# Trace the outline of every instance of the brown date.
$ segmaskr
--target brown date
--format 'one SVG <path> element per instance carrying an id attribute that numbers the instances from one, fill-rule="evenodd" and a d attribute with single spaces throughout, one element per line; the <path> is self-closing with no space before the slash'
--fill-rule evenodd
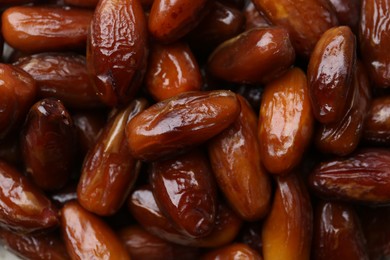
<path id="1" fill-rule="evenodd" d="M 64 187 L 59 190 L 50 193 L 50 198 L 52 202 L 60 208 L 62 207 L 68 202 L 73 200 L 77 200 L 77 183 L 75 182 L 70 182 Z"/>
<path id="2" fill-rule="evenodd" d="M 79 7 L 94 8 L 95 8 L 99 1 L 100 0 L 64 0 L 64 3 L 68 5 L 71 5 Z"/>
<path id="3" fill-rule="evenodd" d="M 0 225 L 5 228 L 24 233 L 30 233 L 36 231 L 55 227 L 59 224 L 58 213 L 50 201 L 40 190 L 18 171 L 4 162 L 0 160 L 0 201 L 1 205 L 0 212 Z"/>
<path id="4" fill-rule="evenodd" d="M 258 10 L 262 11 L 269 19 L 274 24 L 283 27 L 287 29 L 291 38 L 291 41 L 298 55 L 304 58 L 308 58 L 322 34 L 328 29 L 337 25 L 338 23 L 337 17 L 329 4 L 326 0 L 310 0 L 302 1 L 280 0 L 276 1 L 272 0 L 252 0 Z"/>
<path id="5" fill-rule="evenodd" d="M 318 195 L 325 198 L 356 202 L 373 205 L 380 204 L 390 204 L 390 151 L 387 149 L 377 149 L 371 149 L 359 150 L 354 154 L 344 158 L 335 159 L 322 163 L 316 167 L 308 177 L 308 183 L 312 190 Z"/>
<path id="6" fill-rule="evenodd" d="M 315 260 L 342 259 L 354 259 L 369 260 L 368 255 L 363 234 L 358 217 L 353 208 L 350 206 L 335 202 L 321 202 L 317 205 L 314 217 L 314 223 L 312 253 L 312 259 Z"/>
<path id="7" fill-rule="evenodd" d="M 11 6 L 27 4 L 33 3 L 38 1 L 36 0 L 2 0 L 0 3 L 0 8 L 3 8 Z"/>
<path id="8" fill-rule="evenodd" d="M 215 260 L 224 259 L 228 260 L 241 259 L 262 260 L 262 257 L 255 251 L 248 246 L 244 244 L 239 243 L 235 243 L 230 245 L 229 245 L 209 252 L 202 256 L 201 260 Z"/>
<path id="9" fill-rule="evenodd" d="M 258 11 L 252 1 L 247 1 L 247 3 L 244 9 L 243 8 L 243 13 L 246 19 L 245 28 L 245 30 L 249 30 L 253 28 L 266 27 L 270 27 L 272 23 L 270 23 L 262 12 Z"/>
<path id="10" fill-rule="evenodd" d="M 135 158 L 145 160 L 154 160 L 178 152 L 182 149 L 201 144 L 222 131 L 230 125 L 238 117 L 240 110 L 239 103 L 234 93 L 226 90 L 219 91 L 202 91 L 184 93 L 170 99 L 159 102 L 142 112 L 129 122 L 126 129 L 127 138 L 131 153 Z"/>
<path id="11" fill-rule="evenodd" d="M 5 41 L 11 46 L 16 49 L 27 53 L 51 51 L 76 50 L 84 49 L 86 44 L 88 27 L 90 23 L 93 14 L 92 11 L 79 9 L 54 7 L 28 6 L 18 6 L 7 9 L 2 15 L 2 30 Z"/>
<path id="12" fill-rule="evenodd" d="M 364 140 L 370 143 L 379 144 L 390 145 L 390 96 L 385 96 L 383 97 L 375 98 L 372 103 L 369 109 L 367 117 L 364 125 L 363 136 Z"/>
<path id="13" fill-rule="evenodd" d="M 130 156 L 125 133 L 125 128 L 129 120 L 146 108 L 147 104 L 146 100 L 135 100 L 129 105 L 120 111 L 114 116 L 103 130 L 93 147 L 89 151 L 84 160 L 81 176 L 79 180 L 77 192 L 78 192 L 78 201 L 84 208 L 98 215 L 111 215 L 117 212 L 125 201 L 138 175 L 140 168 L 140 162 Z"/>
<path id="14" fill-rule="evenodd" d="M 360 44 L 360 48 L 364 63 L 368 70 L 370 77 L 374 82 L 377 87 L 390 87 L 390 48 L 387 47 L 390 45 L 390 2 L 387 0 L 362 0 L 361 17 L 359 32 Z"/>
<path id="15" fill-rule="evenodd" d="M 270 173 L 279 174 L 284 174 L 289 172 L 300 163 L 302 156 L 310 142 L 313 130 L 313 124 L 314 120 L 311 109 L 306 77 L 302 70 L 297 68 L 293 68 L 282 77 L 269 83 L 265 88 L 260 109 L 258 133 L 260 145 L 260 157 L 265 167 Z"/>
<path id="16" fill-rule="evenodd" d="M 277 185 L 274 199 L 271 211 L 264 221 L 262 232 L 263 250 L 263 255 L 264 259 L 273 259 L 294 260 L 298 259 L 303 260 L 310 258 L 310 252 L 312 237 L 313 224 L 312 209 L 309 196 L 305 186 L 296 174 L 296 171 L 286 176 L 277 176 L 276 181 Z"/>
<path id="17" fill-rule="evenodd" d="M 264 216 L 268 212 L 271 196 L 271 187 L 268 175 L 261 164 L 259 143 L 257 135 L 257 116 L 244 98 L 238 95 L 237 96 L 240 103 L 241 110 L 240 114 L 234 123 L 209 142 L 208 150 L 212 168 L 217 181 L 220 187 L 231 206 L 242 219 L 249 221 L 254 221 Z"/>
<path id="18" fill-rule="evenodd" d="M 54 190 L 59 189 L 64 186 L 67 182 L 71 173 L 75 160 L 76 130 L 71 117 L 63 105 L 61 101 L 54 99 L 43 99 L 35 104 L 30 110 L 27 116 L 21 135 L 21 144 L 23 159 L 25 163 L 27 172 L 38 186 L 45 190 Z"/>
<path id="19" fill-rule="evenodd" d="M 242 83 L 265 83 L 280 76 L 288 70 L 292 65 L 295 59 L 295 53 L 290 41 L 287 30 L 280 27 L 256 28 L 245 32 L 236 37 L 225 42 L 218 46 L 216 50 L 210 56 L 208 62 L 208 72 L 216 78 L 231 82 Z"/>
<path id="20" fill-rule="evenodd" d="M 72 259 L 115 259 L 119 260 L 126 259 L 130 259 L 127 251 L 124 245 L 114 232 L 110 228 L 107 224 L 97 217 L 80 206 L 76 201 L 66 203 L 61 211 L 61 229 L 68 253 Z"/>
<path id="21" fill-rule="evenodd" d="M 310 99 L 314 116 L 320 123 L 331 123 L 339 120 L 345 114 L 345 110 L 348 105 L 346 101 L 349 92 L 354 87 L 351 87 L 355 70 L 356 54 L 356 38 L 348 26 L 339 26 L 327 30 L 321 37 L 317 43 L 310 58 L 307 74 L 310 93 Z"/>
<path id="22" fill-rule="evenodd" d="M 123 105 L 128 104 L 135 95 L 139 88 L 145 72 L 148 50 L 146 20 L 142 7 L 139 0 L 102 0 L 97 4 L 90 28 L 90 36 L 87 43 L 87 67 L 95 86 L 99 96 L 103 102 L 110 106 Z"/>
<path id="23" fill-rule="evenodd" d="M 161 45 L 157 44 L 153 45 L 149 58 L 147 71 L 145 77 L 145 86 L 155 101 L 161 101 L 175 96 L 184 92 L 201 90 L 202 84 L 202 77 L 196 60 L 187 44 L 183 42 L 178 42 L 168 45 Z"/>
<path id="24" fill-rule="evenodd" d="M 70 53 L 66 54 L 62 53 L 42 53 L 29 56 L 25 56 L 17 60 L 14 65 L 22 69 L 31 75 L 36 80 L 38 87 L 38 95 L 42 98 L 54 97 L 60 99 L 68 108 L 93 108 L 98 106 L 102 106 L 87 72 L 85 57 L 80 55 Z"/>
<path id="25" fill-rule="evenodd" d="M 359 25 L 360 12 L 362 0 L 328 0 L 336 15 L 340 24 L 341 25 L 345 25 L 350 27 L 353 32 L 357 34 Z"/>

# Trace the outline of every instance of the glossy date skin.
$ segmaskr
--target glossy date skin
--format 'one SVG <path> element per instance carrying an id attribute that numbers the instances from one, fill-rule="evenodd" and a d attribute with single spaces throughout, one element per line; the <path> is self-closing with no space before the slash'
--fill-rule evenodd
<path id="1" fill-rule="evenodd" d="M 208 145 L 209 158 L 217 181 L 221 189 L 233 208 L 242 219 L 249 221 L 258 220 L 268 212 L 271 195 L 271 187 L 268 175 L 261 164 L 259 141 L 257 137 L 257 116 L 244 98 L 237 94 L 241 109 L 240 115 L 232 125 L 210 141 Z"/>
<path id="2" fill-rule="evenodd" d="M 161 101 L 175 96 L 188 91 L 199 91 L 202 86 L 202 78 L 199 67 L 195 58 L 187 44 L 183 42 L 179 42 L 168 45 L 162 45 L 156 44 L 151 48 L 146 75 L 145 84 L 148 91 L 155 101 Z"/>
<path id="3" fill-rule="evenodd" d="M 362 0 L 329 0 L 329 2 L 331 6 L 335 12 L 336 15 L 341 26 L 342 25 L 346 25 L 350 27 L 352 31 L 356 34 L 358 33 L 360 12 L 361 8 Z"/>
<path id="4" fill-rule="evenodd" d="M 31 75 L 36 80 L 38 87 L 38 93 L 39 97 L 44 98 L 52 97 L 60 99 L 69 108 L 74 108 L 78 109 L 87 108 L 94 108 L 102 105 L 88 74 L 86 65 L 86 61 L 84 56 L 72 53 L 43 53 L 22 57 L 15 62 L 14 65 L 22 69 Z"/>
<path id="5" fill-rule="evenodd" d="M 216 249 L 203 255 L 201 259 L 204 260 L 228 259 L 245 259 L 258 260 L 262 260 L 262 257 L 255 251 L 248 246 L 244 244 L 239 243 L 235 243 L 224 247 L 222 248 Z"/>
<path id="6" fill-rule="evenodd" d="M 349 27 L 345 26 L 330 28 L 323 34 L 316 45 L 310 58 L 307 75 L 310 93 L 310 99 L 314 115 L 317 120 L 322 123 L 330 123 L 339 120 L 343 115 L 348 104 L 346 101 L 348 93 L 352 89 L 351 85 L 354 77 L 356 57 L 355 58 L 356 48 L 356 39 Z"/>
<path id="7" fill-rule="evenodd" d="M 371 205 L 390 204 L 389 182 L 390 152 L 386 149 L 378 149 L 370 149 L 360 150 L 348 157 L 337 159 L 322 163 L 315 168 L 308 178 L 308 183 L 310 187 L 315 193 L 321 197 L 366 204 Z"/>
<path id="8" fill-rule="evenodd" d="M 258 133 L 260 145 L 260 155 L 264 166 L 270 173 L 277 174 L 285 174 L 289 172 L 300 163 L 302 156 L 310 142 L 313 130 L 313 124 L 314 120 L 309 99 L 306 77 L 302 70 L 294 68 L 277 80 L 273 81 L 267 85 L 263 94 L 258 124 Z"/>
<path id="9" fill-rule="evenodd" d="M 30 233 L 36 231 L 53 228 L 59 225 L 59 220 L 57 210 L 46 196 L 32 183 L 24 176 L 14 168 L 3 161 L 0 161 L 0 201 L 2 206 L 0 212 L 0 225 L 4 228 L 24 233 Z"/>
<path id="10" fill-rule="evenodd" d="M 240 83 L 266 83 L 282 75 L 293 63 L 295 59 L 295 53 L 290 41 L 287 30 L 281 27 L 274 27 L 272 28 L 256 28 L 245 32 L 236 37 L 222 43 L 210 56 L 208 62 L 208 72 L 216 78 L 231 82 Z"/>
<path id="11" fill-rule="evenodd" d="M 363 137 L 366 142 L 377 144 L 390 145 L 390 96 L 386 96 L 382 97 L 376 98 L 372 101 L 365 123 L 363 133 Z"/>
<path id="12" fill-rule="evenodd" d="M 359 32 L 360 44 L 360 48 L 364 63 L 368 70 L 370 77 L 374 82 L 376 87 L 390 87 L 390 50 L 388 47 L 390 43 L 390 3 L 386 0 L 362 0 L 361 17 Z"/>
<path id="13" fill-rule="evenodd" d="M 128 122 L 136 115 L 146 108 L 147 104 L 146 100 L 134 100 L 130 105 L 116 114 L 106 126 L 97 140 L 93 148 L 90 149 L 84 160 L 81 176 L 79 180 L 77 192 L 78 192 L 78 201 L 84 208 L 99 215 L 111 215 L 117 212 L 125 201 L 138 175 L 140 168 L 140 162 L 131 156 L 127 145 L 127 140 L 125 134 L 125 128 Z"/>
<path id="14" fill-rule="evenodd" d="M 61 209 L 61 229 L 68 253 L 72 259 L 111 259 L 126 260 L 130 259 L 127 250 L 119 238 L 108 225 L 96 216 L 86 210 L 76 202 L 69 202 Z"/>
<path id="15" fill-rule="evenodd" d="M 229 91 L 224 90 L 222 91 L 200 91 L 183 93 L 170 99 L 159 102 L 145 110 L 128 123 L 126 130 L 127 139 L 132 156 L 138 159 L 145 160 L 154 160 L 180 152 L 182 149 L 201 144 L 222 131 L 230 125 L 238 117 L 240 110 L 240 106 L 235 94 Z"/>
<path id="16" fill-rule="evenodd" d="M 315 213 L 314 224 L 314 233 L 312 251 L 312 259 L 316 260 L 339 259 L 356 259 L 369 260 L 368 255 L 363 234 L 358 217 L 354 209 L 350 206 L 341 203 L 333 202 L 325 202 L 321 201 L 317 206 Z"/>
<path id="17" fill-rule="evenodd" d="M 76 134 L 76 130 L 71 117 L 61 101 L 54 99 L 43 99 L 35 104 L 30 110 L 27 116 L 21 135 L 21 145 L 23 157 L 27 172 L 36 184 L 41 188 L 45 190 L 54 190 L 59 189 L 64 186 L 67 182 L 71 173 L 75 160 Z"/>
<path id="18" fill-rule="evenodd" d="M 104 103 L 110 106 L 124 105 L 128 104 L 135 95 L 141 84 L 146 69 L 146 65 L 148 50 L 147 32 L 145 15 L 139 0 L 105 0 L 99 2 L 95 10 L 90 29 L 90 36 L 87 43 L 87 67 L 95 86 L 99 96 Z"/>
<path id="19" fill-rule="evenodd" d="M 245 30 L 249 30 L 253 28 L 262 27 L 269 27 L 272 25 L 271 24 L 267 19 L 262 12 L 258 11 L 252 1 L 247 1 L 246 5 L 243 10 L 243 13 L 246 19 L 245 26 Z"/>
<path id="20" fill-rule="evenodd" d="M 208 236 L 214 227 L 217 207 L 216 186 L 207 157 L 200 150 L 196 150 L 164 161 L 153 162 L 149 168 L 150 176 L 150 182 L 152 186 L 154 196 L 159 207 L 162 211 L 184 235 L 195 238 Z"/>
<path id="21" fill-rule="evenodd" d="M 5 41 L 11 46 L 16 49 L 28 53 L 32 53 L 52 51 L 77 50 L 84 50 L 87 38 L 88 27 L 92 18 L 93 12 L 88 10 L 68 8 L 54 7 L 26 6 L 18 6 L 7 9 L 2 16 L 2 30 Z"/>

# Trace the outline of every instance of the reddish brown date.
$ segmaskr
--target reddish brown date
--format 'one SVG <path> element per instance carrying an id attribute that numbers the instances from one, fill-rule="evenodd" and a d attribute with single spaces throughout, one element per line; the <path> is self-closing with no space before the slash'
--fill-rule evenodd
<path id="1" fill-rule="evenodd" d="M 134 100 L 130 105 L 116 114 L 106 126 L 93 147 L 85 157 L 81 175 L 78 186 L 78 201 L 84 208 L 99 215 L 111 215 L 117 212 L 125 201 L 138 175 L 140 168 L 140 162 L 135 159 L 130 155 L 125 134 L 125 128 L 129 120 L 142 111 L 147 105 L 146 100 Z"/>
<path id="2" fill-rule="evenodd" d="M 253 0 L 253 2 L 257 8 L 265 14 L 273 24 L 285 27 L 289 32 L 293 46 L 299 55 L 300 56 L 308 58 L 322 34 L 328 29 L 338 24 L 337 17 L 326 0 L 311 0 L 301 1 L 281 0 L 277 1 L 271 0 Z"/>
<path id="3" fill-rule="evenodd" d="M 314 115 L 317 120 L 322 123 L 329 123 L 337 121 L 345 114 L 345 110 L 348 105 L 346 101 L 349 92 L 354 87 L 351 87 L 355 70 L 356 54 L 356 39 L 349 27 L 343 26 L 330 28 L 323 34 L 316 45 L 310 58 L 307 75 L 310 93 L 310 99 Z"/>
<path id="4" fill-rule="evenodd" d="M 342 259 L 355 259 L 368 260 L 368 254 L 365 245 L 365 241 L 359 220 L 353 208 L 346 205 L 334 202 L 320 202 L 317 206 L 315 213 L 314 224 L 314 233 L 312 249 L 312 259 L 315 260 Z"/>
<path id="5" fill-rule="evenodd" d="M 336 15 L 340 24 L 341 25 L 345 25 L 350 27 L 353 32 L 357 34 L 359 25 L 360 12 L 362 0 L 328 0 Z"/>
<path id="6" fill-rule="evenodd" d="M 249 30 L 253 28 L 267 27 L 271 27 L 271 23 L 270 23 L 262 12 L 258 11 L 252 1 L 247 1 L 247 3 L 244 9 L 243 8 L 243 13 L 246 19 L 245 28 L 245 30 Z"/>
<path id="7" fill-rule="evenodd" d="M 287 71 L 288 68 L 291 67 L 295 59 L 295 53 L 290 41 L 287 30 L 280 27 L 275 27 L 271 28 L 256 28 L 245 32 L 236 37 L 221 44 L 211 55 L 208 62 L 208 70 L 211 75 L 217 78 L 232 82 L 241 83 L 265 83 L 280 76 Z"/>
<path id="8" fill-rule="evenodd" d="M 239 116 L 233 124 L 209 142 L 208 150 L 212 168 L 219 186 L 232 207 L 244 220 L 253 221 L 262 217 L 268 212 L 271 195 L 270 179 L 261 164 L 259 142 L 257 136 L 257 116 L 244 98 L 240 96 L 237 97 L 240 102 L 241 111 Z"/>
<path id="9" fill-rule="evenodd" d="M 53 99 L 43 99 L 35 104 L 30 110 L 21 134 L 21 144 L 23 156 L 27 172 L 38 186 L 45 190 L 55 190 L 64 186 L 68 180 L 71 173 L 75 158 L 76 135 L 76 131 L 71 117 L 61 102 L 61 101 Z"/>
<path id="10" fill-rule="evenodd" d="M 322 197 L 330 199 L 334 199 L 357 202 L 367 204 L 390 204 L 390 151 L 386 149 L 368 149 L 366 150 L 361 150 L 349 157 L 337 159 L 322 163 L 315 168 L 313 172 L 309 175 L 308 183 L 312 190 Z"/>
<path id="11" fill-rule="evenodd" d="M 71 5 L 79 7 L 94 8 L 95 8 L 99 1 L 100 0 L 64 0 L 64 3 L 68 5 Z"/>
<path id="12" fill-rule="evenodd" d="M 245 244 L 236 243 L 217 249 L 216 249 L 202 256 L 201 260 L 208 260 L 229 259 L 245 259 L 258 260 L 262 260 L 262 257 L 255 251 Z"/>
<path id="13" fill-rule="evenodd" d="M 130 259 L 127 251 L 124 245 L 116 234 L 112 231 L 108 225 L 96 216 L 84 209 L 76 202 L 69 202 L 61 209 L 61 229 L 68 253 L 72 259 L 111 259 L 126 260 Z"/>
<path id="14" fill-rule="evenodd" d="M 260 145 L 260 151 L 261 159 L 265 167 L 270 173 L 279 174 L 284 174 L 289 172 L 300 163 L 302 156 L 310 142 L 313 130 L 313 123 L 314 119 L 312 114 L 306 78 L 305 74 L 299 68 L 294 68 L 287 73 L 282 77 L 272 82 L 267 85 L 263 94 L 259 118 L 259 128 L 258 133 Z"/>
<path id="15" fill-rule="evenodd" d="M 387 47 L 390 45 L 390 2 L 387 0 L 363 0 L 362 3 L 360 29 L 359 27 L 360 48 L 364 63 L 368 70 L 370 77 L 375 83 L 377 87 L 390 87 L 390 48 Z"/>
<path id="16" fill-rule="evenodd" d="M 7 9 L 2 16 L 2 30 L 5 41 L 11 46 L 16 49 L 28 53 L 50 51 L 75 50 L 84 49 L 86 44 L 88 27 L 90 23 L 93 13 L 87 10 L 69 8 L 49 7 L 18 6 Z"/>
<path id="17" fill-rule="evenodd" d="M 364 126 L 363 135 L 364 140 L 371 143 L 378 144 L 390 145 L 390 96 L 385 96 L 374 99 L 369 110 Z"/>
<path id="18" fill-rule="evenodd" d="M 161 101 L 170 98 L 187 91 L 197 91 L 201 89 L 202 85 L 202 77 L 196 60 L 187 44 L 180 42 L 179 42 L 168 45 L 161 45 L 155 44 L 151 50 L 146 76 L 145 83 L 147 89 L 155 101 Z"/>
<path id="19" fill-rule="evenodd" d="M 147 32 L 145 15 L 139 0 L 101 0 L 95 10 L 90 29 L 90 35 L 87 46 L 87 64 L 88 70 L 95 84 L 96 89 L 102 101 L 108 105 L 112 106 L 121 105 L 129 103 L 136 93 L 141 84 L 146 68 L 146 63 L 148 50 L 147 41 Z"/>
<path id="20" fill-rule="evenodd" d="M 0 225 L 5 228 L 24 233 L 34 232 L 34 231 L 56 227 L 59 224 L 58 213 L 48 198 L 34 185 L 18 171 L 4 162 L 0 160 L 0 201 L 1 205 L 0 214 Z"/>
<path id="21" fill-rule="evenodd" d="M 213 178 L 212 171 L 207 158 L 200 150 L 195 150 L 168 160 L 153 162 L 150 168 L 150 181 L 153 188 L 153 193 L 159 207 L 166 216 L 173 221 L 174 225 L 184 234 L 190 237 L 204 237 L 211 233 L 215 223 L 216 209 L 217 202 L 216 199 L 216 186 Z"/>
<path id="22" fill-rule="evenodd" d="M 69 53 L 70 54 L 58 53 L 43 53 L 22 57 L 13 64 L 22 69 L 31 75 L 36 80 L 38 87 L 38 95 L 42 98 L 54 97 L 60 99 L 68 108 L 93 108 L 98 106 L 102 106 L 87 72 L 85 57 L 80 55 Z"/>
<path id="23" fill-rule="evenodd" d="M 221 90 L 222 91 L 198 92 L 188 92 L 158 103 L 145 110 L 128 123 L 126 130 L 127 138 L 131 154 L 136 158 L 146 160 L 154 160 L 178 152 L 182 149 L 201 144 L 222 131 L 232 123 L 238 117 L 240 110 L 240 106 L 235 94 L 229 91 Z"/>

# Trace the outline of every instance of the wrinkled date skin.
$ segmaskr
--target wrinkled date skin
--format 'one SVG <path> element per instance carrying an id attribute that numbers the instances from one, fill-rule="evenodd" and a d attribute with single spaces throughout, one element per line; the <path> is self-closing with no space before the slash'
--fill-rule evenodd
<path id="1" fill-rule="evenodd" d="M 326 0 L 310 0 L 302 1 L 280 0 L 252 0 L 258 10 L 262 11 L 269 19 L 273 24 L 281 26 L 287 29 L 291 38 L 291 41 L 298 55 L 304 58 L 308 58 L 322 34 L 328 29 L 337 25 L 338 23 L 337 17 L 329 4 Z"/>
<path id="2" fill-rule="evenodd" d="M 312 259 L 315 260 L 342 259 L 354 259 L 369 260 L 368 255 L 362 230 L 357 216 L 353 208 L 349 206 L 335 202 L 320 202 L 317 206 L 315 213 L 314 224 L 314 232 L 312 251 Z"/>
<path id="3" fill-rule="evenodd" d="M 28 233 L 40 230 L 51 228 L 58 226 L 59 222 L 57 209 L 55 209 L 49 199 L 34 185 L 25 177 L 15 169 L 4 162 L 0 160 L 0 201 L 1 205 L 0 214 L 0 225 L 5 228 L 24 233 Z"/>
<path id="4" fill-rule="evenodd" d="M 271 211 L 264 221 L 262 232 L 263 250 L 263 255 L 264 259 L 273 259 L 296 260 L 296 259 L 307 260 L 310 258 L 310 253 L 313 225 L 312 227 L 313 215 L 309 195 L 304 184 L 298 178 L 294 172 L 286 176 L 277 176 L 276 181 L 277 185 L 274 199 Z"/>
<path id="5" fill-rule="evenodd" d="M 43 99 L 35 104 L 30 110 L 21 134 L 21 146 L 27 173 L 31 176 L 34 182 L 41 188 L 45 190 L 54 190 L 59 189 L 64 186 L 67 182 L 71 173 L 75 158 L 76 134 L 76 130 L 71 117 L 61 102 L 55 99 Z"/>
<path id="6" fill-rule="evenodd" d="M 49 51 L 77 50 L 81 50 L 85 48 L 87 37 L 88 27 L 92 18 L 93 12 L 88 10 L 55 7 L 21 6 L 8 8 L 2 15 L 2 32 L 5 40 L 9 45 L 18 50 L 28 53 L 33 53 Z"/>
<path id="7" fill-rule="evenodd" d="M 96 142 L 95 146 L 91 149 L 85 157 L 81 175 L 78 186 L 78 201 L 84 208 L 99 215 L 111 215 L 117 212 L 125 201 L 138 175 L 140 167 L 140 162 L 132 157 L 129 152 L 125 132 L 125 128 L 129 120 L 146 108 L 147 104 L 146 100 L 134 100 L 129 106 L 122 110 L 109 122 Z"/>
<path id="8" fill-rule="evenodd" d="M 360 150 L 354 154 L 347 157 L 324 162 L 317 166 L 309 176 L 308 181 L 310 187 L 318 195 L 325 198 L 356 202 L 373 205 L 390 203 L 390 150 L 376 148 L 378 149 L 372 149 Z"/>
<path id="9" fill-rule="evenodd" d="M 359 31 L 360 45 L 361 52 L 365 65 L 367 68 L 371 79 L 375 82 L 375 86 L 380 87 L 390 87 L 390 48 L 387 47 L 390 45 L 390 4 L 388 0 L 362 0 L 361 19 Z"/>
<path id="10" fill-rule="evenodd" d="M 258 260 L 262 260 L 262 257 L 255 251 L 248 246 L 244 244 L 239 243 L 235 243 L 218 249 L 216 249 L 202 256 L 202 260 L 228 259 L 245 259 Z"/>
<path id="11" fill-rule="evenodd" d="M 366 141 L 370 143 L 379 144 L 390 145 L 390 96 L 387 96 L 374 99 L 369 110 L 364 127 L 364 131 L 363 136 Z"/>
<path id="12" fill-rule="evenodd" d="M 28 111 L 28 110 L 33 103 L 37 94 L 38 89 L 35 81 L 28 73 L 14 66 L 5 64 L 0 64 L 0 139 L 4 139 L 13 129 L 21 123 Z"/>
<path id="13" fill-rule="evenodd" d="M 166 216 L 173 221 L 174 225 L 185 235 L 196 238 L 208 236 L 214 227 L 217 207 L 216 186 L 213 178 L 212 171 L 207 158 L 201 150 L 195 150 L 168 160 L 153 162 L 150 167 L 150 182 L 152 186 L 154 196 L 159 207 Z"/>
<path id="14" fill-rule="evenodd" d="M 200 0 L 196 1 L 186 0 L 154 0 L 152 7 L 151 7 L 148 24 L 149 32 L 157 41 L 165 43 L 171 43 L 178 40 L 190 31 L 199 23 L 206 12 L 206 4 L 209 0 Z"/>
<path id="15" fill-rule="evenodd" d="M 271 194 L 271 187 L 269 178 L 261 164 L 259 142 L 257 136 L 257 116 L 244 98 L 237 96 L 240 102 L 241 110 L 240 115 L 232 125 L 209 142 L 208 150 L 212 168 L 219 186 L 232 207 L 244 220 L 251 221 L 257 220 L 262 217 L 268 212 Z"/>
<path id="16" fill-rule="evenodd" d="M 36 80 L 38 87 L 38 93 L 39 97 L 44 98 L 52 97 L 60 99 L 69 108 L 94 108 L 102 105 L 97 95 L 94 87 L 89 77 L 87 70 L 85 57 L 80 55 L 69 53 L 70 54 L 58 53 L 43 53 L 22 57 L 13 64 L 22 69 L 31 75 Z"/>
<path id="17" fill-rule="evenodd" d="M 64 260 L 70 259 L 70 258 L 66 250 L 65 244 L 59 237 L 57 233 L 48 233 L 33 235 L 30 234 L 28 235 L 21 233 L 12 232 L 5 229 L 0 229 L 0 240 L 4 246 L 11 250 L 15 254 L 23 259 L 41 259 Z"/>
<path id="18" fill-rule="evenodd" d="M 108 259 L 129 260 L 130 258 L 124 245 L 114 232 L 108 225 L 96 216 L 86 210 L 76 202 L 69 202 L 61 209 L 61 229 L 68 253 L 72 259 Z"/>
<path id="19" fill-rule="evenodd" d="M 313 130 L 313 126 L 314 118 L 312 114 L 306 78 L 305 74 L 299 68 L 294 68 L 279 79 L 274 81 L 267 85 L 262 97 L 262 101 L 260 109 L 258 133 L 260 145 L 260 151 L 261 159 L 265 167 L 270 173 L 277 174 L 284 174 L 290 171 L 300 163 L 303 154 L 310 142 Z"/>
<path id="20" fill-rule="evenodd" d="M 292 65 L 295 60 L 295 53 L 290 41 L 287 30 L 280 27 L 275 27 L 271 28 L 256 28 L 245 32 L 236 37 L 221 44 L 211 55 L 208 62 L 208 72 L 216 78 L 231 82 L 242 83 L 265 83 L 280 76 L 288 70 Z"/>
<path id="21" fill-rule="evenodd" d="M 314 116 L 320 123 L 330 123 L 339 120 L 345 112 L 347 104 L 346 100 L 354 77 L 356 57 L 355 58 L 356 46 L 356 39 L 349 27 L 343 26 L 330 28 L 322 35 L 314 49 L 309 62 L 307 75 L 310 93 L 310 99 Z"/>
<path id="22" fill-rule="evenodd" d="M 345 25 L 349 26 L 352 30 L 353 32 L 357 34 L 359 26 L 360 11 L 361 7 L 362 0 L 328 0 L 331 6 L 335 12 L 337 17 L 340 24 L 341 25 Z"/>
<path id="23" fill-rule="evenodd" d="M 119 231 L 119 235 L 121 239 L 124 243 L 130 255 L 132 260 L 142 260 L 146 259 L 153 260 L 158 260 L 162 258 L 162 255 L 165 260 L 185 259 L 187 260 L 194 259 L 192 260 L 198 259 L 197 249 L 195 248 L 178 245 L 166 241 L 151 234 L 139 226 L 130 226 L 124 228 Z"/>
<path id="24" fill-rule="evenodd" d="M 180 152 L 181 149 L 200 144 L 221 132 L 231 124 L 236 119 L 240 112 L 240 106 L 236 96 L 233 92 L 223 90 L 219 91 L 187 92 L 167 100 L 162 101 L 152 106 L 141 113 L 128 123 L 126 130 L 127 139 L 131 153 L 135 158 L 145 160 L 154 160 L 169 155 Z"/>
<path id="25" fill-rule="evenodd" d="M 140 85 L 146 70 L 146 64 L 148 52 L 147 32 L 145 15 L 139 0 L 105 0 L 100 2 L 95 10 L 94 16 L 91 23 L 90 32 L 87 45 L 87 68 L 95 84 L 96 89 L 102 101 L 108 105 L 112 106 L 128 104 L 135 95 Z"/>
<path id="26" fill-rule="evenodd" d="M 196 60 L 187 44 L 183 42 L 179 42 L 168 45 L 162 45 L 156 44 L 152 47 L 149 59 L 145 82 L 146 88 L 155 101 L 161 101 L 175 96 L 188 91 L 197 91 L 201 89 L 202 85 L 202 78 L 200 70 Z"/>

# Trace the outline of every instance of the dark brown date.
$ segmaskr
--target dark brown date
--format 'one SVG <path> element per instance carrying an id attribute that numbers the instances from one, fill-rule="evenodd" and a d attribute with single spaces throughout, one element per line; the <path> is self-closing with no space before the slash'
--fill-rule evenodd
<path id="1" fill-rule="evenodd" d="M 271 23 L 270 23 L 262 12 L 258 11 L 252 1 L 247 1 L 247 3 L 244 9 L 243 8 L 243 13 L 246 19 L 245 28 L 245 30 L 249 30 L 253 28 L 267 27 L 271 27 Z"/>
<path id="2" fill-rule="evenodd" d="M 71 5 L 79 7 L 94 8 L 95 8 L 99 1 L 100 0 L 64 0 L 64 3 L 68 5 Z"/>
<path id="3" fill-rule="evenodd" d="M 245 259 L 258 260 L 262 260 L 262 257 L 255 251 L 248 246 L 244 244 L 239 243 L 235 243 L 218 249 L 216 249 L 202 256 L 201 260 L 209 260 L 230 259 Z"/>
<path id="4" fill-rule="evenodd" d="M 336 15 L 340 24 L 341 25 L 345 25 L 350 27 L 352 31 L 356 34 L 358 33 L 360 19 L 360 12 L 362 0 L 328 0 Z"/>
<path id="5" fill-rule="evenodd" d="M 364 126 L 363 135 L 364 140 L 370 143 L 388 145 L 390 145 L 390 96 L 385 96 L 374 99 L 369 110 Z"/>

